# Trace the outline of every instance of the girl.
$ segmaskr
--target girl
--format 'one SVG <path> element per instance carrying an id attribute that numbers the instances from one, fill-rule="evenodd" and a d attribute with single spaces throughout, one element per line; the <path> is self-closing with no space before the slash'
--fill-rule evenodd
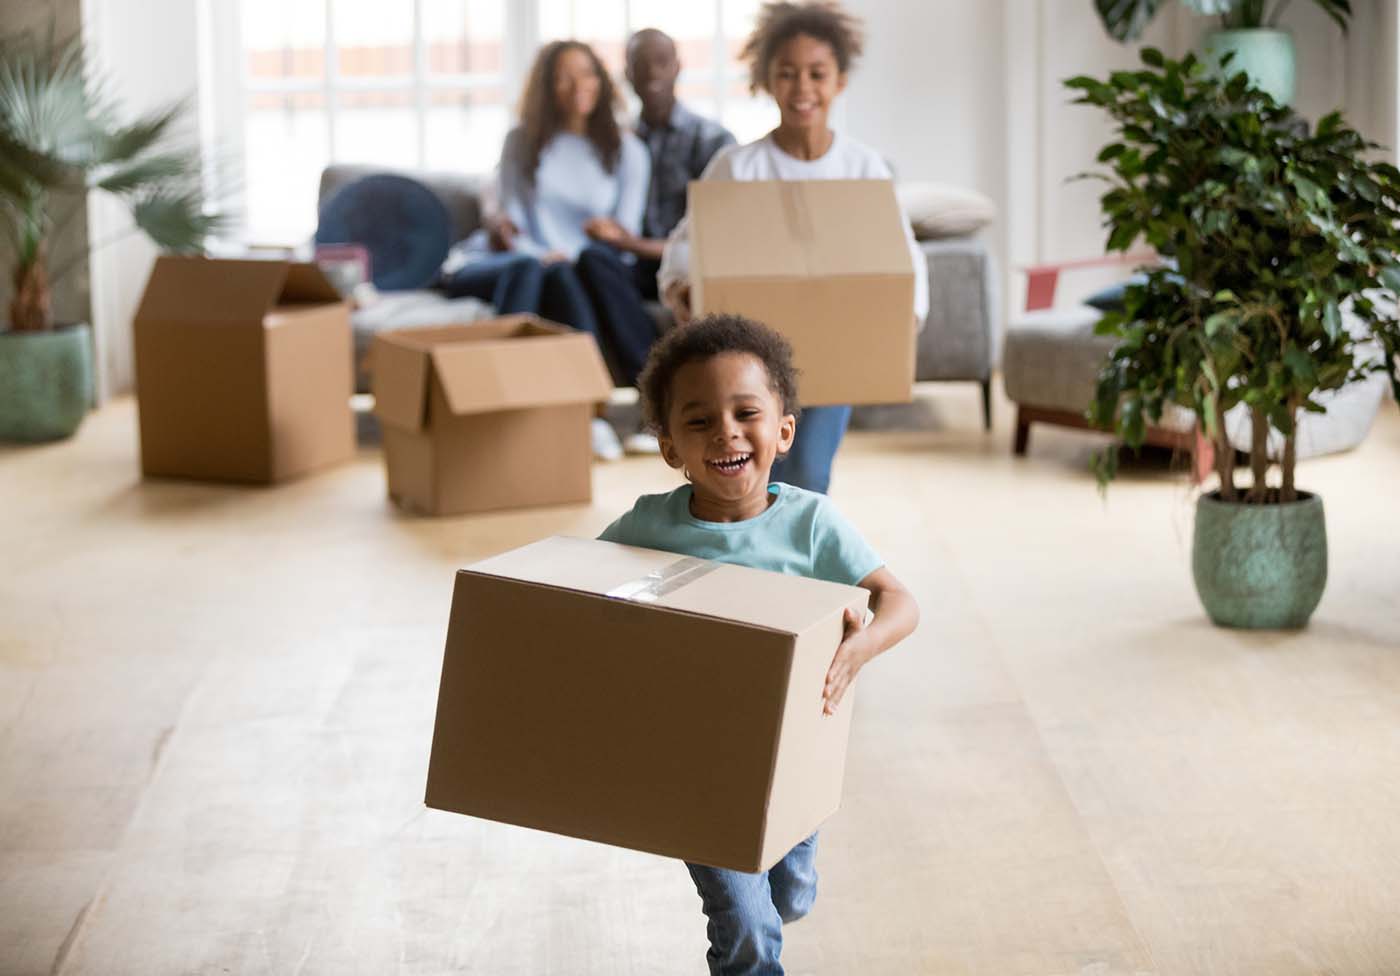
<path id="1" fill-rule="evenodd" d="M 781 116 L 778 127 L 758 141 L 721 151 L 704 172 L 703 179 L 766 180 L 892 179 L 891 171 L 877 152 L 831 129 L 827 121 L 833 101 L 846 87 L 848 73 L 863 49 L 859 23 L 832 3 L 780 3 L 765 4 L 742 53 L 750 67 L 752 91 L 765 90 L 774 98 Z M 831 465 L 850 418 L 850 406 L 826 406 L 809 409 L 781 473 L 788 482 L 824 494 L 829 484 Z M 658 289 L 680 324 L 690 318 L 689 248 L 688 221 L 681 221 L 666 244 L 658 277 Z M 927 264 L 904 220 L 915 272 L 914 321 L 922 323 L 928 312 Z"/>
<path id="2" fill-rule="evenodd" d="M 683 472 L 689 484 L 667 494 L 644 496 L 599 536 L 605 540 L 860 586 L 870 590 L 873 616 L 868 625 L 848 609 L 845 636 L 828 669 L 821 706 L 832 715 L 861 667 L 914 631 L 918 617 L 916 601 L 824 495 L 769 480 L 774 461 L 791 449 L 798 429 L 796 374 L 787 341 L 770 329 L 737 316 L 711 316 L 672 331 L 656 344 L 640 381 L 645 417 L 657 436 L 664 461 Z M 752 874 L 688 863 L 708 921 L 710 947 L 707 958 L 712 976 L 772 976 L 781 972 L 782 925 L 806 915 L 816 895 L 815 834 L 798 845 L 768 872 Z"/>

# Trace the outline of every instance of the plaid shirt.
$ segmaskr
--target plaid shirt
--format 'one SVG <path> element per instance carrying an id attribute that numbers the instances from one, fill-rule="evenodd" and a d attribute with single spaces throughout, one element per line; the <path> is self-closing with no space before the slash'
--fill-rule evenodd
<path id="1" fill-rule="evenodd" d="M 635 131 L 649 149 L 652 159 L 651 179 L 642 229 L 645 238 L 665 239 L 685 214 L 688 182 L 699 178 L 713 156 L 723 147 L 735 142 L 735 137 L 718 123 L 694 114 L 676 102 L 666 126 L 653 128 L 639 118 Z"/>

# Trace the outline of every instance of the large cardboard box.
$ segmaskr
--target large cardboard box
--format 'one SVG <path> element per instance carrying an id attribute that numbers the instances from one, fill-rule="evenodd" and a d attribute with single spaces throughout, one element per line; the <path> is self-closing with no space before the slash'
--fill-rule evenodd
<path id="1" fill-rule="evenodd" d="M 314 265 L 281 261 L 208 259 L 200 257 L 162 256 L 155 263 L 133 324 L 142 468 L 144 475 L 258 483 L 281 481 L 349 459 L 354 453 L 352 340 L 348 306 Z"/>
<path id="2" fill-rule="evenodd" d="M 479 563 L 458 572 L 448 630 L 426 791 L 427 806 L 742 871 L 767 870 L 838 808 L 854 694 L 849 693 L 834 716 L 823 715 L 821 696 L 826 672 L 843 635 L 843 610 L 867 607 L 863 589 L 596 541 L 555 537 Z"/>
<path id="3" fill-rule="evenodd" d="M 914 271 L 901 213 L 890 181 L 860 180 L 743 182 L 711 180 L 690 183 L 692 305 L 698 314 L 726 312 L 742 314 L 770 325 L 790 339 L 800 371 L 800 400 L 807 405 L 895 403 L 911 400 L 915 366 Z"/>
<path id="4" fill-rule="evenodd" d="M 390 497 L 404 508 L 426 514 L 460 514 L 506 508 L 585 502 L 591 499 L 591 445 L 589 427 L 594 404 L 609 397 L 612 383 L 593 337 L 531 316 L 512 316 L 465 325 L 399 330 L 377 334 L 371 352 L 372 387 L 381 424 Z"/>

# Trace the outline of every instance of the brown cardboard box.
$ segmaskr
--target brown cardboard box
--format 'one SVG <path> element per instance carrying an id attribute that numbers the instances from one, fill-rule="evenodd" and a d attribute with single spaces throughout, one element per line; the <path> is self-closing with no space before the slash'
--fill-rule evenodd
<path id="1" fill-rule="evenodd" d="M 348 307 L 314 265 L 283 261 L 231 260 L 162 256 L 154 266 L 134 321 L 135 353 L 142 468 L 144 475 L 260 483 L 277 482 L 349 459 L 354 453 L 352 342 Z"/>
<path id="2" fill-rule="evenodd" d="M 915 366 L 914 271 L 901 213 L 890 181 L 858 180 L 752 182 L 709 180 L 689 184 L 692 302 L 698 314 L 733 312 L 753 318 L 781 331 L 792 342 L 799 370 L 801 402 L 808 405 L 909 402 Z"/>
<path id="3" fill-rule="evenodd" d="M 513 316 L 465 325 L 399 330 L 377 334 L 371 352 L 372 386 L 381 423 L 390 497 L 403 507 L 427 514 L 458 514 L 506 508 L 584 502 L 591 499 L 591 444 L 589 430 L 593 404 L 610 396 L 612 384 L 593 337 L 531 316 Z"/>
<path id="4" fill-rule="evenodd" d="M 821 692 L 828 667 L 842 637 L 844 608 L 867 606 L 864 589 L 590 540 L 555 537 L 481 562 L 458 572 L 450 617 L 426 792 L 427 806 L 742 871 L 766 870 L 822 823 L 839 805 L 848 730 L 854 701 L 850 692 L 834 716 L 822 715 Z"/>

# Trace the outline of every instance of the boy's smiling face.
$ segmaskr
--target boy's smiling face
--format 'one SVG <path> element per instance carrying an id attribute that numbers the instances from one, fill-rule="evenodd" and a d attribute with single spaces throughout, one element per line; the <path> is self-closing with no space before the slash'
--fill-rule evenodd
<path id="1" fill-rule="evenodd" d="M 729 521 L 754 517 L 767 507 L 770 472 L 775 459 L 792 446 L 796 423 L 794 415 L 785 412 L 781 397 L 772 389 L 769 374 L 761 359 L 751 353 L 729 352 L 688 363 L 676 371 L 669 395 L 667 429 L 658 437 L 664 458 L 671 467 L 687 470 L 694 488 L 693 513 L 699 518 L 715 521 Z"/>

